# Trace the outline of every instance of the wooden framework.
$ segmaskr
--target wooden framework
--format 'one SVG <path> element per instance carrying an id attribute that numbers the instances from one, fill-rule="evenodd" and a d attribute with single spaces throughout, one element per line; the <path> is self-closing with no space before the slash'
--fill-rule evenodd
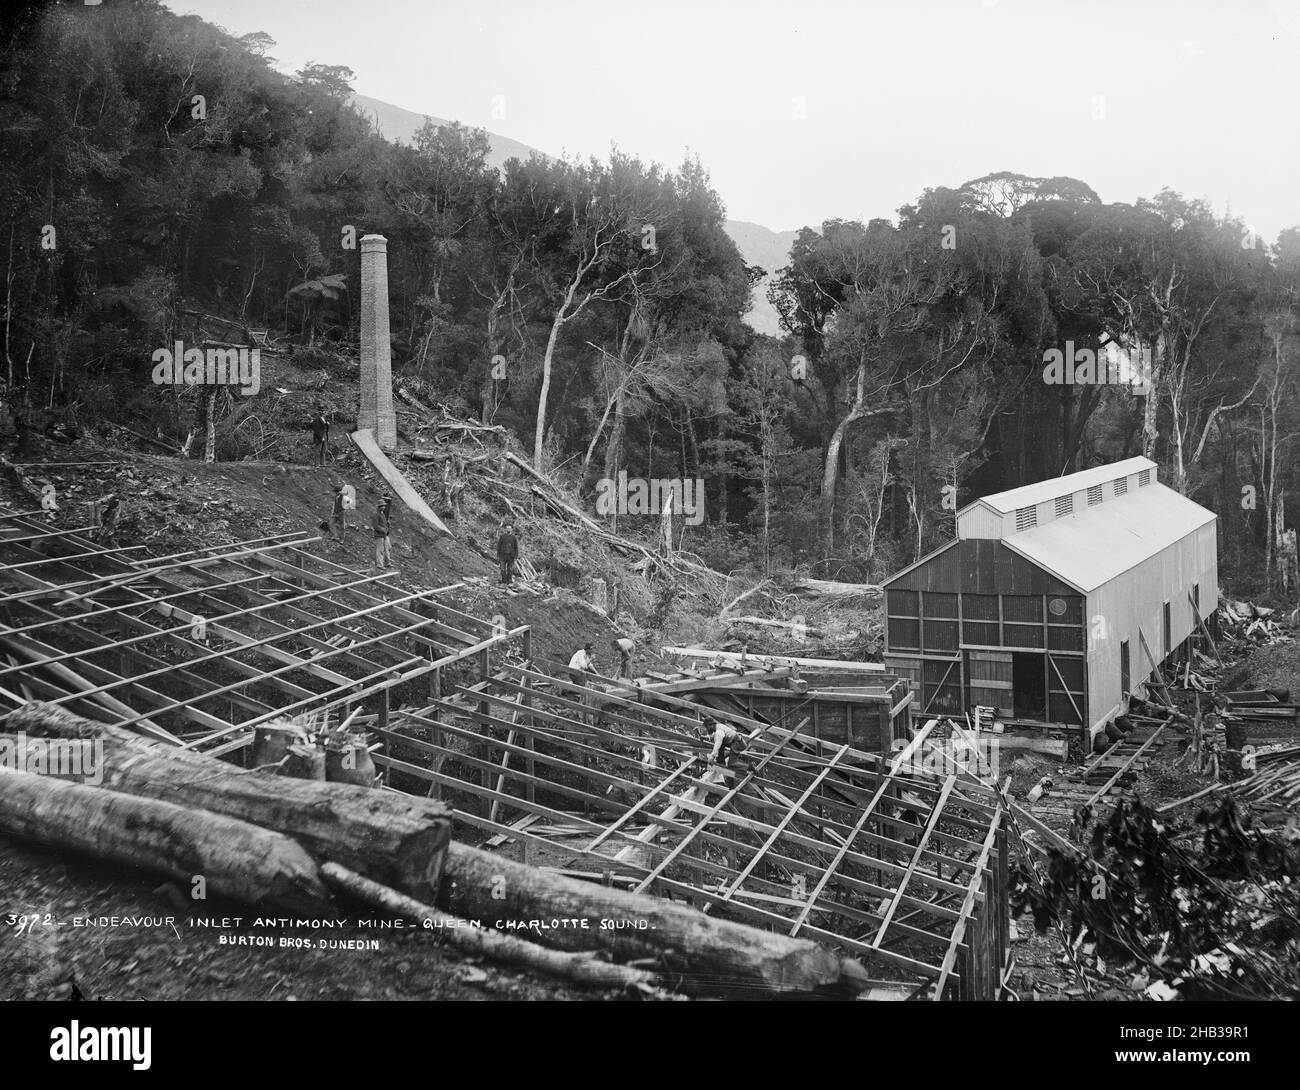
<path id="1" fill-rule="evenodd" d="M 699 727 L 698 684 L 665 683 L 653 691 L 533 660 L 528 628 L 505 631 L 433 600 L 442 589 L 405 593 L 384 573 L 365 575 L 306 551 L 318 538 L 282 535 L 140 560 L 136 548 L 103 548 L 78 530 L 52 532 L 41 515 L 0 512 L 0 715 L 38 698 L 173 744 L 225 755 L 251 741 L 252 727 L 288 713 L 370 704 L 357 718 L 379 742 L 374 758 L 390 780 L 448 797 L 463 832 L 497 846 L 521 841 L 536 863 L 692 902 L 709 912 L 825 942 L 934 998 L 998 997 L 1010 952 L 1004 807 L 998 793 L 969 776 L 927 775 L 817 723 L 819 705 L 843 704 L 848 727 L 855 707 L 867 708 L 877 728 L 863 739 L 885 750 L 907 729 L 910 699 L 903 682 L 880 677 L 878 692 L 839 690 L 774 698 L 763 710 L 721 702 L 707 711 L 749 739 L 744 768 L 711 766 Z M 731 687 L 706 677 L 704 686 L 736 697 Z"/>
<path id="2" fill-rule="evenodd" d="M 80 530 L 49 532 L 46 522 L 13 512 L 0 517 L 0 714 L 30 699 L 41 699 L 179 745 L 230 750 L 251 741 L 251 728 L 279 717 L 372 702 L 385 718 L 396 686 L 404 696 L 436 691 L 443 671 L 463 663 L 487 676 L 493 652 L 508 645 L 527 653 L 527 628 L 503 631 L 433 600 L 448 587 L 407 594 L 389 583 L 393 573 L 365 575 L 311 554 L 304 547 L 320 539 L 301 535 L 278 535 L 155 558 L 131 559 L 129 549 L 101 549 Z"/>
<path id="3" fill-rule="evenodd" d="M 906 680 L 892 675 L 873 674 L 869 683 L 811 689 L 797 680 L 790 688 L 778 683 L 788 671 L 779 668 L 766 671 L 749 671 L 728 677 L 715 675 L 678 683 L 654 681 L 639 683 L 645 700 L 653 703 L 662 692 L 689 692 L 696 703 L 704 705 L 704 711 L 729 710 L 760 722 L 792 719 L 797 713 L 809 717 L 812 737 L 834 743 L 847 743 L 858 749 L 890 754 L 896 741 L 910 738 L 911 710 L 915 698 Z"/>
<path id="4" fill-rule="evenodd" d="M 1003 715 L 1078 725 L 1085 722 L 1087 681 L 1086 630 L 1084 624 L 1084 598 L 1076 593 L 1023 593 L 990 592 L 995 568 L 983 574 L 980 593 L 936 588 L 936 584 L 921 567 L 886 590 L 887 666 L 908 675 L 918 699 L 918 714 L 960 714 L 967 705 L 992 702 Z M 1033 655 L 1042 671 L 1043 713 L 1027 716 L 1023 708 L 1013 707 L 1011 686 L 1005 686 L 1005 701 L 994 701 L 978 669 L 998 655 Z M 972 602 L 984 602 L 985 612 L 972 612 Z M 1023 561 L 1014 571 L 1024 583 Z M 971 563 L 979 562 L 980 556 L 971 552 Z"/>
<path id="5" fill-rule="evenodd" d="M 522 845 L 525 859 L 570 873 L 693 902 L 707 912 L 816 939 L 866 961 L 874 973 L 908 981 L 933 998 L 996 998 L 1008 962 L 1007 827 L 998 792 L 969 776 L 925 774 L 904 761 L 814 736 L 806 705 L 763 722 L 721 707 L 702 708 L 683 696 L 642 691 L 585 673 L 575 680 L 561 664 L 534 663 L 532 667 L 504 664 L 494 676 L 415 712 L 395 712 L 374 759 L 398 785 L 436 790 L 452 805 L 461 837 L 483 836 L 489 846 Z M 708 762 L 709 744 L 698 732 L 701 709 L 730 725 L 749 740 L 743 766 L 728 770 Z"/>

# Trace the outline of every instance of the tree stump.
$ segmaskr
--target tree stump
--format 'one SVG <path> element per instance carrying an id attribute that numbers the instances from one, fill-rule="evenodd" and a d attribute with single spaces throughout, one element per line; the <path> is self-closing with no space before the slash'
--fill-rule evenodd
<path id="1" fill-rule="evenodd" d="M 287 760 L 283 768 L 283 774 L 293 778 L 320 781 L 326 781 L 326 754 L 316 747 L 307 745 L 293 745 L 288 748 Z"/>

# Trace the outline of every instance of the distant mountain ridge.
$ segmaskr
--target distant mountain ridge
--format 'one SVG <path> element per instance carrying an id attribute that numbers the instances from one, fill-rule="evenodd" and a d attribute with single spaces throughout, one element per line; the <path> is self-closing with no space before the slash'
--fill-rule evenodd
<path id="1" fill-rule="evenodd" d="M 364 95 L 354 94 L 351 101 L 354 107 L 374 121 L 380 133 L 389 141 L 412 144 L 416 133 L 428 120 L 439 126 L 449 125 L 451 121 L 433 115 L 421 114 Z M 509 158 L 526 159 L 537 150 L 516 140 L 488 131 L 489 145 L 488 162 L 499 170 Z"/>
<path id="2" fill-rule="evenodd" d="M 788 263 L 790 251 L 798 232 L 793 230 L 777 232 L 758 224 L 730 219 L 724 222 L 724 228 L 735 243 L 747 265 L 761 267 L 768 273 L 751 291 L 751 309 L 745 317 L 746 322 L 758 332 L 777 337 L 784 335 L 776 308 L 767 300 L 766 293 L 776 273 Z"/>
<path id="3" fill-rule="evenodd" d="M 778 337 L 782 335 L 776 310 L 766 299 L 766 292 L 773 275 L 786 264 L 797 231 L 776 232 L 759 224 L 729 219 L 724 222 L 724 229 L 736 244 L 746 264 L 761 266 L 769 274 L 752 290 L 750 310 L 744 320 L 758 332 Z M 413 111 L 364 95 L 354 94 L 351 101 L 356 108 L 374 121 L 380 133 L 390 141 L 411 144 L 417 131 L 428 121 L 440 126 L 450 124 L 448 119 Z M 519 141 L 489 131 L 489 163 L 500 170 L 510 158 L 527 159 L 532 153 L 547 154 Z"/>

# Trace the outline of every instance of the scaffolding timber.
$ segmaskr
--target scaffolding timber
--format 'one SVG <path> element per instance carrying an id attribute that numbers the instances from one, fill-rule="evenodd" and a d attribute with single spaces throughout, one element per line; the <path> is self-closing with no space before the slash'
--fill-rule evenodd
<path id="1" fill-rule="evenodd" d="M 438 794 L 453 808 L 458 836 L 505 852 L 522 845 L 527 863 L 696 905 L 707 913 L 817 941 L 865 962 L 886 993 L 940 999 L 1000 998 L 1010 962 L 1007 860 L 1010 830 L 1002 794 L 970 775 L 928 773 L 906 759 L 932 725 L 911 730 L 907 684 L 885 674 L 861 686 L 800 690 L 790 668 L 768 665 L 637 684 L 583 673 L 534 657 L 527 626 L 504 630 L 437 600 L 451 586 L 413 593 L 395 584 L 394 573 L 363 574 L 308 552 L 314 536 L 276 535 L 161 557 L 139 557 L 139 547 L 105 547 L 82 529 L 55 531 L 41 513 L 0 511 L 0 717 L 32 700 L 43 700 L 173 745 L 241 761 L 258 725 L 295 713 L 340 711 L 366 730 L 388 787 Z M 704 711 L 749 739 L 742 766 L 712 765 L 698 723 Z"/>

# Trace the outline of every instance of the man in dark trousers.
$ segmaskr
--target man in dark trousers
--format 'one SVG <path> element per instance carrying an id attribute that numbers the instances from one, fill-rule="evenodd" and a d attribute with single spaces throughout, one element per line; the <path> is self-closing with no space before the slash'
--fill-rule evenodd
<path id="1" fill-rule="evenodd" d="M 708 763 L 722 766 L 733 773 L 742 765 L 741 757 L 748 747 L 745 737 L 735 728 L 729 724 L 723 723 L 709 716 L 704 716 L 700 730 L 705 739 L 712 742 Z"/>
<path id="2" fill-rule="evenodd" d="M 116 532 L 121 502 L 120 497 L 111 493 L 100 518 L 100 524 L 94 535 L 95 542 L 103 544 L 113 544 Z"/>
<path id="3" fill-rule="evenodd" d="M 391 496 L 385 495 L 378 504 L 372 520 L 372 528 L 375 540 L 375 566 L 381 569 L 392 566 L 392 561 L 390 537 L 390 514 L 392 500 Z"/>
<path id="4" fill-rule="evenodd" d="M 507 521 L 504 525 L 497 544 L 497 555 L 500 567 L 501 583 L 508 586 L 512 581 L 513 568 L 518 556 L 518 541 L 513 523 Z"/>
<path id="5" fill-rule="evenodd" d="M 344 540 L 344 531 L 346 530 L 344 488 L 343 484 L 336 484 L 334 488 L 334 495 L 329 527 L 332 534 L 341 545 Z"/>
<path id="6" fill-rule="evenodd" d="M 626 637 L 622 637 L 610 641 L 620 654 L 620 664 L 618 678 L 623 679 L 632 679 L 632 656 L 635 646 L 632 640 Z"/>
<path id="7" fill-rule="evenodd" d="M 313 437 L 313 444 L 316 449 L 317 465 L 326 465 L 329 435 L 329 425 L 322 414 L 318 412 L 311 422 L 310 426 Z"/>

